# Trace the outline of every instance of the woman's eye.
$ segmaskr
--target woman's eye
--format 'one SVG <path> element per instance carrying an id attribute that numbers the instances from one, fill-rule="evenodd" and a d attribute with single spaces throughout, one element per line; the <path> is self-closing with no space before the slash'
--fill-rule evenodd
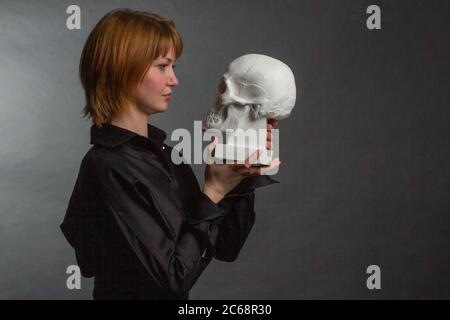
<path id="1" fill-rule="evenodd" d="M 165 69 L 168 65 L 166 64 L 161 64 L 157 66 L 159 67 L 159 68 L 164 71 Z"/>

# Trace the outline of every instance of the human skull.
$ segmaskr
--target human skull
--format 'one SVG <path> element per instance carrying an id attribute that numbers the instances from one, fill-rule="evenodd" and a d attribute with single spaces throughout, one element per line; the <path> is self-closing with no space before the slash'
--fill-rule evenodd
<path id="1" fill-rule="evenodd" d="M 242 128 L 247 129 L 253 127 L 252 123 L 261 123 L 261 118 L 280 120 L 287 118 L 290 114 L 295 104 L 296 98 L 296 89 L 294 76 L 290 68 L 282 62 L 269 56 L 258 54 L 247 54 L 237 58 L 231 62 L 226 73 L 221 78 L 218 88 L 214 105 L 208 112 L 204 123 L 206 128 L 212 128 L 221 130 Z"/>

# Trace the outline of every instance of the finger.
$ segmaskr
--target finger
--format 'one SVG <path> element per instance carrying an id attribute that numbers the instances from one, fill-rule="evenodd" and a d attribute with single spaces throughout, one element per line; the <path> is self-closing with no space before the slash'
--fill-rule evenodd
<path id="1" fill-rule="evenodd" d="M 244 168 L 240 168 L 238 172 L 241 176 L 245 177 L 252 176 L 256 176 L 261 174 L 261 167 L 242 167 Z"/>
<path id="2" fill-rule="evenodd" d="M 274 170 L 281 165 L 282 162 L 277 158 L 273 159 L 269 165 L 269 166 L 261 168 L 260 174 L 270 174 L 270 171 Z"/>
<path id="3" fill-rule="evenodd" d="M 238 173 L 238 174 L 241 173 L 241 169 L 242 171 L 244 166 L 241 164 L 230 164 L 231 171 Z"/>
<path id="4" fill-rule="evenodd" d="M 261 153 L 261 150 L 258 149 L 253 153 L 245 160 L 245 164 L 247 167 L 256 162 L 259 157 Z"/>
<path id="5" fill-rule="evenodd" d="M 241 168 L 240 166 L 238 171 L 237 169 L 237 173 L 240 175 L 245 177 L 250 175 L 251 174 L 250 167 L 241 166 Z"/>
<path id="6" fill-rule="evenodd" d="M 277 126 L 278 122 L 277 120 L 273 119 L 268 119 L 268 125 L 269 123 L 272 127 L 273 128 Z"/>
<path id="7" fill-rule="evenodd" d="M 217 143 L 218 145 L 218 139 L 214 136 L 213 136 L 209 145 L 207 145 L 213 148 L 214 148 Z"/>
<path id="8" fill-rule="evenodd" d="M 266 135 L 266 139 L 270 141 L 272 138 L 272 131 L 273 127 L 272 124 L 268 124 L 267 126 Z"/>
<path id="9" fill-rule="evenodd" d="M 261 175 L 261 167 L 257 166 L 253 167 L 251 167 L 250 170 L 250 176 L 256 176 Z"/>
<path id="10" fill-rule="evenodd" d="M 257 149 L 259 150 L 254 151 L 249 157 L 244 160 L 235 160 L 234 163 L 237 164 L 243 165 L 247 167 L 251 166 L 251 164 L 255 162 L 259 157 L 262 150 Z"/>
<path id="11" fill-rule="evenodd" d="M 272 146 L 272 135 L 271 131 L 267 131 L 266 140 L 266 148 L 270 150 L 271 150 Z"/>
<path id="12" fill-rule="evenodd" d="M 214 136 L 211 143 L 207 145 L 208 150 L 210 155 L 213 155 L 213 152 L 215 148 L 218 143 L 218 139 Z"/>

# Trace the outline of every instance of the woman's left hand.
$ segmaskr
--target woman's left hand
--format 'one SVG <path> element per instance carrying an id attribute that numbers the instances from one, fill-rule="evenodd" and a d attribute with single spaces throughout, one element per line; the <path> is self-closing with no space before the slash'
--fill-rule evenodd
<path id="1" fill-rule="evenodd" d="M 278 125 L 278 121 L 274 119 L 268 119 L 267 126 L 267 142 L 266 147 L 268 150 L 272 150 L 272 133 L 271 131 L 272 129 L 277 127 Z"/>

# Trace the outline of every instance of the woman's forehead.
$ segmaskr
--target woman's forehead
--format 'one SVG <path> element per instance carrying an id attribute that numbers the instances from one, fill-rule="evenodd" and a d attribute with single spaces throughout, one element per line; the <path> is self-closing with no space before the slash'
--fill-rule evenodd
<path id="1" fill-rule="evenodd" d="M 170 49 L 165 55 L 161 54 L 157 59 L 166 59 L 171 61 L 175 61 L 176 59 L 175 54 L 173 49 Z"/>

